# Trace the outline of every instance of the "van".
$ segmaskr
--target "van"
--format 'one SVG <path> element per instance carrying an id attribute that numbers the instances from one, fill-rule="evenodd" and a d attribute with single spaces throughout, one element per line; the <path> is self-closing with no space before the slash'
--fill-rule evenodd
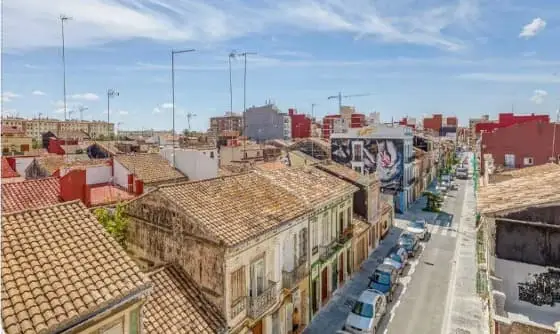
<path id="1" fill-rule="evenodd" d="M 377 290 L 385 294 L 385 295 L 390 303 L 393 299 L 394 293 L 395 293 L 397 284 L 398 274 L 397 270 L 393 266 L 386 264 L 379 264 L 370 278 L 370 281 L 368 285 L 368 289 L 372 289 Z"/>

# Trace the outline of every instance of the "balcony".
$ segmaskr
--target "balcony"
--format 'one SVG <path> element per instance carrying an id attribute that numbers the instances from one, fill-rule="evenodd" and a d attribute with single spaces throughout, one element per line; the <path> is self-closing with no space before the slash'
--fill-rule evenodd
<path id="1" fill-rule="evenodd" d="M 332 255 L 334 255 L 339 248 L 340 247 L 338 243 L 338 242 L 335 241 L 325 246 L 319 246 L 319 250 L 320 256 L 321 261 L 325 261 L 329 259 Z"/>
<path id="2" fill-rule="evenodd" d="M 283 289 L 287 289 L 290 290 L 296 287 L 299 282 L 308 274 L 308 267 L 306 261 L 300 261 L 299 265 L 291 271 L 287 271 L 283 270 L 282 273 L 282 285 Z"/>
<path id="3" fill-rule="evenodd" d="M 257 319 L 273 305 L 276 303 L 278 296 L 277 283 L 272 281 L 268 281 L 268 286 L 260 295 L 253 297 L 249 297 L 249 303 L 248 316 L 254 319 Z"/>
<path id="4" fill-rule="evenodd" d="M 247 309 L 247 297 L 242 297 L 237 300 L 231 307 L 230 312 L 230 316 L 232 320 Z"/>
<path id="5" fill-rule="evenodd" d="M 342 246 L 352 239 L 353 233 L 353 229 L 352 225 L 350 225 L 339 235 L 337 239 L 337 243 Z"/>

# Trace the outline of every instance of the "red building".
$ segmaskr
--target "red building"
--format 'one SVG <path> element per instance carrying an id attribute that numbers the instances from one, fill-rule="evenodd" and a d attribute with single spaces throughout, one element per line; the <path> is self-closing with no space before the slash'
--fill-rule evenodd
<path id="1" fill-rule="evenodd" d="M 445 120 L 446 126 L 449 127 L 457 127 L 458 125 L 458 121 L 457 117 L 446 117 Z"/>
<path id="2" fill-rule="evenodd" d="M 424 130 L 431 130 L 434 132 L 439 134 L 443 121 L 443 115 L 439 114 L 434 114 L 431 118 L 427 118 L 427 117 L 423 119 L 423 126 Z"/>
<path id="3" fill-rule="evenodd" d="M 416 128 L 415 120 L 404 117 L 397 124 L 407 126 L 414 129 Z"/>
<path id="4" fill-rule="evenodd" d="M 311 119 L 304 114 L 297 114 L 297 109 L 289 108 L 288 114 L 291 119 L 291 132 L 292 138 L 309 138 L 311 135 L 311 126 L 312 122 Z"/>
<path id="5" fill-rule="evenodd" d="M 329 139 L 331 134 L 334 130 L 334 125 L 336 120 L 343 118 L 341 115 L 328 115 L 323 118 L 322 133 L 322 138 Z M 350 121 L 349 128 L 360 128 L 366 126 L 366 117 L 364 114 L 354 113 L 350 115 Z"/>
<path id="6" fill-rule="evenodd" d="M 556 124 L 537 120 L 512 125 L 507 127 L 498 128 L 491 132 L 483 132 L 481 135 L 481 165 L 484 166 L 484 154 L 492 154 L 495 166 L 503 166 L 511 168 L 520 168 L 537 165 L 546 164 L 552 156 L 557 162 L 560 155 L 560 127 Z M 553 141 L 555 129 L 556 135 L 553 155 Z"/>
<path id="7" fill-rule="evenodd" d="M 482 132 L 491 132 L 496 129 L 501 128 L 508 127 L 515 124 L 519 124 L 532 121 L 540 121 L 545 123 L 549 123 L 550 121 L 549 115 L 536 115 L 533 113 L 529 115 L 515 115 L 512 113 L 500 113 L 497 121 L 486 122 L 482 123 L 477 123 L 475 126 L 475 132 L 478 134 Z"/>

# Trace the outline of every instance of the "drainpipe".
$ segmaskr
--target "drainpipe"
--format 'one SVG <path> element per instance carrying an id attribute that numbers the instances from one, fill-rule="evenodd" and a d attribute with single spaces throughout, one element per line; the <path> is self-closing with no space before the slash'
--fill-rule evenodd
<path id="1" fill-rule="evenodd" d="M 311 254 L 313 249 L 312 242 L 312 237 L 308 238 L 308 250 L 307 254 L 308 270 L 309 274 L 308 275 L 308 308 L 307 306 L 308 314 L 308 321 L 307 319 L 308 326 L 311 322 L 313 314 L 312 305 L 312 297 L 313 295 L 311 289 L 312 284 L 311 283 L 312 279 L 311 262 Z M 311 227 L 311 221 L 309 216 L 308 218 L 308 233 L 310 237 L 312 232 Z"/>

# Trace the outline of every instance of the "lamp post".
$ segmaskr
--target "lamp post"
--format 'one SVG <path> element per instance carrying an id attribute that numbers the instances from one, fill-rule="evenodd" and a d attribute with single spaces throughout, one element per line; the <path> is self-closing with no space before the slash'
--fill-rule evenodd
<path id="1" fill-rule="evenodd" d="M 230 52 L 230 57 L 234 58 L 237 56 L 242 56 L 244 59 L 244 77 L 243 92 L 244 90 L 243 97 L 243 116 L 242 120 L 243 124 L 242 131 L 243 136 L 246 136 L 246 121 L 245 117 L 246 109 L 246 92 L 247 70 L 247 55 L 255 55 L 258 53 L 254 52 L 246 52 L 238 53 L 232 52 L 231 54 Z M 245 152 L 245 148 L 246 140 L 244 140 L 244 150 Z"/>
<path id="2" fill-rule="evenodd" d="M 61 22 L 61 26 L 62 46 L 62 51 L 63 73 L 63 89 L 64 99 L 63 97 L 64 105 L 64 117 L 66 121 L 67 119 L 67 105 L 66 98 L 67 100 L 66 93 L 66 76 L 65 55 L 65 42 L 64 25 L 65 21 L 71 20 L 72 18 L 68 16 L 61 14 L 59 18 Z"/>
<path id="3" fill-rule="evenodd" d="M 115 97 L 118 96 L 119 96 L 119 92 L 115 89 L 111 88 L 107 90 L 107 121 L 108 125 L 106 126 L 109 126 L 110 120 L 110 99 Z"/>
<path id="4" fill-rule="evenodd" d="M 172 151 L 173 157 L 173 167 L 175 167 L 175 135 L 176 137 L 175 128 L 175 88 L 174 59 L 176 54 L 180 54 L 184 53 L 193 52 L 196 50 L 194 49 L 185 49 L 181 50 L 172 50 L 171 53 L 171 65 L 172 87 L 172 125 L 173 147 Z"/>

